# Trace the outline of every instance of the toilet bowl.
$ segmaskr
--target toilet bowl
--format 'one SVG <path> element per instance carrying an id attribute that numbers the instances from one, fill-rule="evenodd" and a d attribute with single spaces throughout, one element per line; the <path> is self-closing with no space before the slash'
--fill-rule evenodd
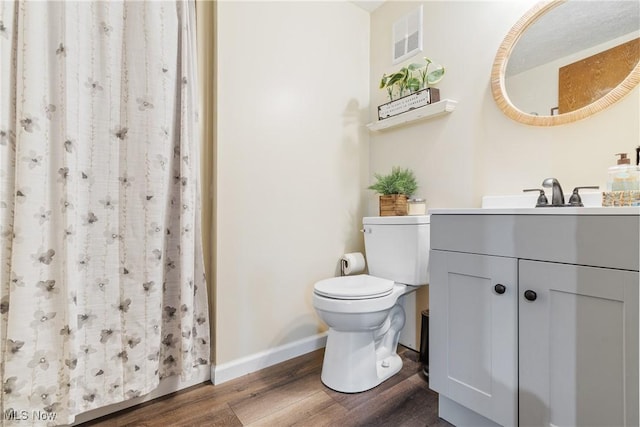
<path id="1" fill-rule="evenodd" d="M 329 328 L 322 369 L 321 380 L 328 387 L 339 392 L 352 393 L 365 391 L 378 385 L 402 369 L 402 361 L 396 352 L 400 333 L 405 323 L 405 316 L 401 297 L 427 283 L 427 271 L 429 243 L 429 216 L 412 217 L 371 217 L 363 219 L 367 257 L 370 274 L 337 277 L 321 280 L 314 285 L 313 304 L 316 311 Z"/>
<path id="2" fill-rule="evenodd" d="M 321 380 L 328 387 L 340 392 L 353 393 L 371 389 L 398 372 L 402 367 L 402 361 L 396 353 L 400 332 L 405 322 L 405 315 L 400 300 L 401 296 L 416 288 L 367 275 L 337 277 L 318 282 L 313 297 L 313 304 L 320 318 L 330 327 L 324 356 Z M 358 288 L 359 294 L 346 297 L 342 291 L 333 295 L 329 292 L 318 293 L 317 288 L 326 289 L 330 284 L 340 290 Z M 387 289 L 383 292 L 374 292 L 383 287 Z M 370 295 L 364 294 L 368 288 L 372 291 Z"/>

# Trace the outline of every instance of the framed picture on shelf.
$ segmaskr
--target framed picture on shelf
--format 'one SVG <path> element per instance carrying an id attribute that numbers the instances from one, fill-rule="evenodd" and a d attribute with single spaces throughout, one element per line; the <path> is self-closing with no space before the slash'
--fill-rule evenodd
<path id="1" fill-rule="evenodd" d="M 550 109 L 551 116 L 558 116 L 559 114 L 559 109 L 558 107 L 554 107 Z"/>

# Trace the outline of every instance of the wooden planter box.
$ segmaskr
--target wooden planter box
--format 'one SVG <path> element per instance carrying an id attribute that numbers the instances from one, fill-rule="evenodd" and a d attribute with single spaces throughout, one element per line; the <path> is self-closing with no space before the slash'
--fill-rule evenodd
<path id="1" fill-rule="evenodd" d="M 426 88 L 410 94 L 382 105 L 378 106 L 378 119 L 381 120 L 436 102 L 440 100 L 439 88 Z"/>
<path id="2" fill-rule="evenodd" d="M 408 197 L 405 195 L 396 194 L 394 195 L 381 195 L 379 199 L 379 208 L 380 216 L 406 216 L 408 213 L 408 202 L 407 204 Z"/>

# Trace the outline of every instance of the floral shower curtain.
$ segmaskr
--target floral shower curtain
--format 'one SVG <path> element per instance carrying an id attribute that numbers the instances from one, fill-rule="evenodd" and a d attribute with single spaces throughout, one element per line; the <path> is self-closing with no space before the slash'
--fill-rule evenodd
<path id="1" fill-rule="evenodd" d="M 0 378 L 2 382 L 2 425 L 61 424 L 72 422 L 75 414 L 144 394 L 155 388 L 161 378 L 178 374 L 187 379 L 201 365 L 209 364 L 209 333 L 207 299 L 200 242 L 199 157 L 196 86 L 194 8 L 193 1 L 133 2 L 99 1 L 2 1 L 0 7 Z"/>

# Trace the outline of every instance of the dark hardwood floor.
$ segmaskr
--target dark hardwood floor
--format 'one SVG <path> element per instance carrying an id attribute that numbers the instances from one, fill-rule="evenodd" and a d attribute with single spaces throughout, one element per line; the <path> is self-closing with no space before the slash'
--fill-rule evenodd
<path id="1" fill-rule="evenodd" d="M 416 352 L 401 347 L 399 351 L 404 363 L 401 372 L 372 390 L 355 394 L 346 394 L 335 392 L 322 384 L 320 378 L 323 350 L 319 350 L 222 384 L 215 386 L 207 382 L 105 417 L 83 424 L 83 426 L 115 427 L 124 426 L 346 426 L 451 426 L 437 416 L 437 394 L 429 389 Z"/>

